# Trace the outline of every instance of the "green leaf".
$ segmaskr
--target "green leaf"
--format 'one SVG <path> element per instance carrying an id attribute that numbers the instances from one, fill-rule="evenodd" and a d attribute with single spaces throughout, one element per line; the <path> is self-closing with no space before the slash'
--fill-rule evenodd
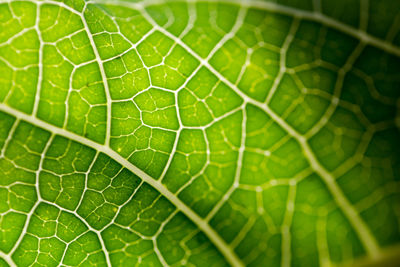
<path id="1" fill-rule="evenodd" d="M 193 1 L 173 0 L 169 1 L 35 0 L 0 0 L 0 266 L 95 266 L 330 266 L 334 265 L 369 266 L 395 265 L 399 263 L 400 239 L 400 25 L 400 2 L 391 0 L 365 0 Z"/>

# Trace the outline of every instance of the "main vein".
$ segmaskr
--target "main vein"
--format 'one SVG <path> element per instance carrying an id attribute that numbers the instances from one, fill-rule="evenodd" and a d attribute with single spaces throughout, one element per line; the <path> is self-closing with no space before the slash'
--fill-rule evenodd
<path id="1" fill-rule="evenodd" d="M 28 115 L 4 104 L 0 102 L 0 110 L 13 115 L 17 118 L 28 122 L 32 124 L 69 139 L 78 142 L 105 154 L 116 161 L 120 164 L 128 169 L 133 173 L 138 176 L 144 181 L 160 192 L 164 196 L 191 220 L 208 237 L 224 256 L 229 263 L 233 266 L 244 266 L 241 261 L 231 248 L 216 232 L 207 222 L 206 220 L 202 218 L 183 202 L 175 195 L 162 185 L 160 181 L 156 180 L 138 168 L 126 159 L 110 148 L 90 140 L 61 128 L 60 128 L 38 119 L 32 115 Z"/>
<path id="2" fill-rule="evenodd" d="M 244 93 L 234 84 L 227 79 L 220 73 L 206 60 L 202 58 L 180 39 L 176 37 L 165 29 L 156 24 L 147 14 L 144 14 L 147 19 L 152 22 L 153 26 L 180 45 L 200 62 L 204 66 L 217 76 L 220 80 L 229 86 L 248 103 L 252 104 L 260 108 L 276 122 L 290 135 L 297 140 L 302 148 L 303 152 L 311 167 L 324 181 L 336 202 L 347 218 L 365 247 L 369 255 L 373 258 L 378 258 L 380 255 L 380 249 L 375 238 L 366 224 L 361 218 L 358 213 L 343 193 L 339 186 L 336 184 L 335 179 L 320 163 L 309 146 L 306 138 L 300 134 L 285 121 L 280 117 L 266 104 L 255 100 L 249 97 Z M 145 12 L 143 8 L 141 12 Z"/>

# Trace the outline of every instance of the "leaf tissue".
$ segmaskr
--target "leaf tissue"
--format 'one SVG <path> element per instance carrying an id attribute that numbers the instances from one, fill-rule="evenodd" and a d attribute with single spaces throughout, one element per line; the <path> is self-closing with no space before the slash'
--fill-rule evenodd
<path id="1" fill-rule="evenodd" d="M 400 2 L 396 0 L 135 0 L 0 0 L 0 266 L 323 266 L 398 266 L 400 259 Z"/>

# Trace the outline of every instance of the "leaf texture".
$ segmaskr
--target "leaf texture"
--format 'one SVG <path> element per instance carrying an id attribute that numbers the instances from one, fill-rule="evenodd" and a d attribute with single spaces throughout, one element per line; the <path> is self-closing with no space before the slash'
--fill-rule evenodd
<path id="1" fill-rule="evenodd" d="M 0 0 L 0 266 L 312 266 L 397 264 L 400 248 L 400 134 L 400 5 L 400 1 L 355 0 L 210 1 L 138 1 L 28 0 L 8 1 Z"/>

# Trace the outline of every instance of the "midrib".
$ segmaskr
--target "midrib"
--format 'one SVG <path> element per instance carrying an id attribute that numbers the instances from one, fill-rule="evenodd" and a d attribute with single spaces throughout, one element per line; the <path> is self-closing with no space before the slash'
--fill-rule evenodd
<path id="1" fill-rule="evenodd" d="M 227 261 L 233 266 L 242 266 L 244 265 L 232 249 L 217 233 L 208 223 L 183 202 L 175 195 L 162 185 L 160 181 L 156 180 L 141 170 L 110 148 L 63 129 L 43 121 L 31 115 L 28 115 L 22 112 L 8 106 L 3 103 L 0 103 L 0 111 L 2 111 L 12 115 L 19 119 L 23 120 L 51 132 L 51 133 L 59 135 L 87 146 L 105 154 L 129 170 L 157 190 L 173 204 L 183 213 L 202 231 L 224 256 Z"/>

